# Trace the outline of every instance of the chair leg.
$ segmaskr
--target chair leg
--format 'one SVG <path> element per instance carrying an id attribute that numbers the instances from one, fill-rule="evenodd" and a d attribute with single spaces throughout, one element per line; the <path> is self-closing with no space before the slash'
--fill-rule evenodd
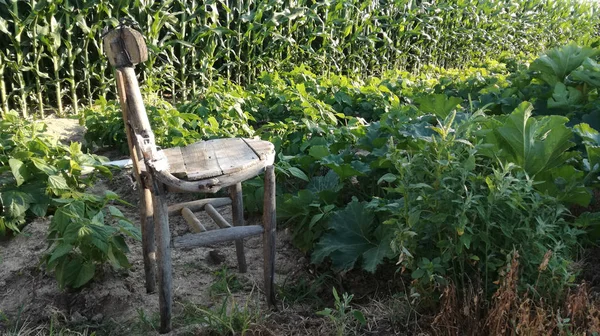
<path id="1" fill-rule="evenodd" d="M 232 201 L 232 212 L 233 222 L 234 226 L 244 226 L 243 201 L 242 187 L 241 183 L 237 183 L 229 188 L 230 194 Z M 243 243 L 243 239 L 239 239 L 235 241 L 236 251 L 238 264 L 238 268 L 240 273 L 247 273 L 247 267 Z"/>
<path id="2" fill-rule="evenodd" d="M 143 257 L 144 261 L 145 279 L 147 293 L 154 293 L 156 290 L 156 270 L 155 272 L 156 254 L 155 237 L 153 215 L 153 208 L 152 195 L 150 189 L 144 188 L 140 188 L 141 209 L 141 213 L 140 217 L 141 221 L 142 241 Z"/>
<path id="3" fill-rule="evenodd" d="M 171 329 L 172 299 L 172 268 L 170 246 L 170 236 L 168 218 L 168 208 L 165 196 L 164 185 L 155 185 L 154 200 L 154 218 L 156 238 L 157 249 L 158 283 L 160 319 L 160 333 L 168 333 Z"/>
<path id="4" fill-rule="evenodd" d="M 276 309 L 276 303 L 274 285 L 275 259 L 276 218 L 276 189 L 274 167 L 272 166 L 268 166 L 265 172 L 264 195 L 263 222 L 264 229 L 263 240 L 264 270 L 265 293 L 268 304 Z"/>

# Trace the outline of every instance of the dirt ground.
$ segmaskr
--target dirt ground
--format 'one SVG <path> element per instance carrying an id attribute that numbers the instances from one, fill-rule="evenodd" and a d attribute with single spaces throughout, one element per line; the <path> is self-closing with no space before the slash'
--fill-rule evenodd
<path id="1" fill-rule="evenodd" d="M 132 267 L 127 270 L 114 270 L 106 265 L 91 283 L 79 290 L 60 290 L 54 277 L 46 272 L 40 260 L 47 248 L 46 236 L 50 218 L 40 218 L 29 223 L 20 235 L 0 242 L 0 335 L 49 335 L 58 330 L 72 330 L 75 334 L 118 335 L 154 335 L 158 324 L 158 295 L 145 293 L 144 271 L 140 241 L 128 241 L 131 250 L 128 257 Z M 328 319 L 315 314 L 320 308 L 313 303 L 316 298 L 322 305 L 332 307 L 330 286 L 324 286 L 329 282 L 342 283 L 332 275 L 317 275 L 305 255 L 293 247 L 286 231 L 279 229 L 276 250 L 276 283 L 278 287 L 279 304 L 277 312 L 267 309 L 262 292 L 262 242 L 260 237 L 246 239 L 245 244 L 248 272 L 244 274 L 237 273 L 237 264 L 233 242 L 187 251 L 173 250 L 174 330 L 170 335 L 205 335 L 207 328 L 198 317 L 208 311 L 218 311 L 227 297 L 228 303 L 227 310 L 231 312 L 233 303 L 251 319 L 249 335 L 328 335 L 334 332 L 333 326 Z M 372 279 L 365 278 L 355 283 L 357 295 L 354 301 L 360 304 L 369 321 L 359 334 L 368 335 L 385 335 L 404 334 L 393 330 L 383 317 L 411 319 L 410 313 L 400 306 L 401 314 L 390 310 L 397 298 L 387 298 L 388 301 L 366 299 L 376 297 L 379 289 L 390 285 L 373 283 Z M 111 180 L 102 180 L 88 191 L 94 193 L 112 190 L 133 206 L 118 206 L 135 224 L 139 224 L 138 195 L 130 170 L 117 171 Z M 48 133 L 58 136 L 62 141 L 80 141 L 84 130 L 75 119 L 47 119 Z M 229 276 L 235 277 L 235 292 L 229 297 L 210 289 L 218 284 L 224 269 Z M 171 233 L 175 236 L 187 233 L 189 229 L 181 219 L 176 217 L 171 220 Z M 193 200 L 193 195 L 171 197 L 170 202 Z M 200 219 L 207 226 L 216 226 L 205 214 L 199 213 Z M 231 218 L 230 206 L 219 209 L 225 218 Z M 250 217 L 247 222 L 253 225 L 258 220 Z M 323 286 L 316 288 L 315 283 Z"/>

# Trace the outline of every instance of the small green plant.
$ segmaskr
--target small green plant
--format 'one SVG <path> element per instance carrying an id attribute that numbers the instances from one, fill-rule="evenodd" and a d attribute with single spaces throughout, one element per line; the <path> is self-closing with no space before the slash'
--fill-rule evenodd
<path id="1" fill-rule="evenodd" d="M 108 261 L 115 268 L 126 268 L 131 267 L 125 254 L 129 249 L 124 237 L 141 240 L 141 232 L 115 207 L 107 204 L 111 201 L 119 201 L 118 195 L 108 192 L 104 197 L 86 194 L 81 194 L 74 198 L 62 200 L 63 205 L 58 208 L 51 222 L 48 237 L 50 248 L 44 259 L 48 271 L 54 271 L 60 288 L 70 287 L 78 288 L 91 281 L 96 273 L 97 267 Z"/>
<path id="2" fill-rule="evenodd" d="M 214 274 L 216 278 L 214 282 L 210 286 L 209 291 L 211 295 L 218 295 L 227 294 L 231 292 L 235 293 L 241 290 L 243 286 L 242 282 L 240 281 L 235 273 L 230 273 L 227 267 L 223 266 L 220 270 L 215 271 Z"/>
<path id="3" fill-rule="evenodd" d="M 317 314 L 329 318 L 334 325 L 336 332 L 335 334 L 339 336 L 347 335 L 347 333 L 355 321 L 359 323 L 362 327 L 366 324 L 366 320 L 362 312 L 356 309 L 352 309 L 350 304 L 353 298 L 352 294 L 343 293 L 341 299 L 334 286 L 332 291 L 335 301 L 335 309 L 327 308 L 317 312 Z"/>
<path id="4" fill-rule="evenodd" d="M 210 335 L 244 335 L 248 332 L 252 325 L 260 321 L 261 317 L 261 313 L 256 303 L 251 300 L 253 296 L 254 290 L 246 298 L 245 304 L 241 305 L 229 290 L 224 296 L 221 303 L 214 308 L 207 308 L 196 304 L 190 303 L 184 304 L 182 315 L 177 323 L 184 325 L 197 324 L 201 324 L 204 330 Z"/>

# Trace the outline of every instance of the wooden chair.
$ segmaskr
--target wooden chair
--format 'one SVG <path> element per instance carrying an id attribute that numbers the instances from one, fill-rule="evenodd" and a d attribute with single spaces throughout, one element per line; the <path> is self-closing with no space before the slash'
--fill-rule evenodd
<path id="1" fill-rule="evenodd" d="M 239 272 L 246 272 L 243 238 L 262 234 L 264 259 L 264 289 L 269 305 L 275 305 L 274 280 L 275 234 L 276 227 L 275 214 L 275 202 L 274 147 L 270 142 L 252 139 L 218 139 L 198 142 L 187 146 L 165 149 L 158 148 L 148 119 L 133 66 L 147 60 L 147 49 L 142 35 L 134 29 L 122 25 L 104 35 L 105 52 L 110 63 L 114 67 L 119 98 L 130 152 L 141 196 L 141 220 L 146 288 L 149 293 L 156 292 L 155 276 L 158 275 L 158 286 L 160 317 L 160 333 L 167 333 L 171 328 L 172 298 L 172 282 L 171 247 L 188 249 L 231 240 L 235 241 Z M 244 226 L 242 191 L 241 182 L 259 175 L 265 171 L 263 225 Z M 229 197 L 213 198 L 171 205 L 167 205 L 166 193 L 173 192 L 214 193 L 224 188 L 229 188 Z M 194 233 L 171 239 L 168 220 L 170 215 L 182 215 Z M 207 231 L 193 213 L 204 209 L 221 229 Z M 224 219 L 214 208 L 231 204 L 232 208 L 233 226 Z M 157 266 L 157 275 L 154 269 L 154 262 Z"/>

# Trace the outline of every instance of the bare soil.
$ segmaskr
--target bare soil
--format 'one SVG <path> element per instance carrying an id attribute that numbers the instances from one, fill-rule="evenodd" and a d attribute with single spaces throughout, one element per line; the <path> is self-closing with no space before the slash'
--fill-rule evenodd
<path id="1" fill-rule="evenodd" d="M 158 295 L 146 293 L 141 243 L 133 240 L 128 241 L 131 250 L 128 257 L 132 267 L 126 270 L 115 270 L 108 266 L 99 271 L 93 281 L 80 290 L 60 290 L 52 274 L 48 274 L 39 262 L 48 247 L 46 237 L 50 218 L 38 218 L 27 225 L 21 234 L 0 242 L 0 335 L 48 335 L 53 330 L 72 330 L 79 334 L 114 335 L 153 335 L 158 322 Z M 277 312 L 267 309 L 262 292 L 262 242 L 260 236 L 245 240 L 248 273 L 238 274 L 234 243 L 226 243 L 188 251 L 173 250 L 174 330 L 170 335 L 205 335 L 209 327 L 198 322 L 197 316 L 208 310 L 218 311 L 227 296 L 210 289 L 220 278 L 216 273 L 225 269 L 236 277 L 239 287 L 228 299 L 230 312 L 232 299 L 239 309 L 253 316 L 249 334 L 256 335 L 328 335 L 335 332 L 329 320 L 316 314 L 317 310 L 333 306 L 331 298 L 331 283 L 344 284 L 343 280 L 324 273 L 317 274 L 303 253 L 294 248 L 285 230 L 279 230 L 276 251 L 276 281 L 280 303 Z M 403 299 L 386 295 L 381 299 L 375 299 L 395 285 L 379 283 L 374 279 L 359 276 L 355 284 L 349 284 L 358 294 L 355 300 L 370 321 L 357 334 L 378 335 L 413 334 L 394 330 L 391 323 L 398 318 L 404 324 L 413 318 L 404 304 L 395 304 Z M 135 224 L 139 224 L 139 202 L 136 186 L 129 170 L 116 171 L 112 180 L 100 180 L 89 192 L 100 194 L 107 190 L 116 192 L 133 206 L 117 205 Z M 54 119 L 46 119 L 47 131 L 65 141 L 81 141 L 84 130 L 75 119 Z M 171 234 L 176 236 L 188 233 L 188 228 L 180 218 L 171 218 Z M 200 220 L 208 227 L 215 226 L 205 214 L 199 213 Z M 179 196 L 169 199 L 174 202 L 193 199 L 193 195 Z M 219 209 L 225 218 L 231 218 L 230 206 Z M 247 222 L 253 224 L 258 220 L 250 217 Z"/>

